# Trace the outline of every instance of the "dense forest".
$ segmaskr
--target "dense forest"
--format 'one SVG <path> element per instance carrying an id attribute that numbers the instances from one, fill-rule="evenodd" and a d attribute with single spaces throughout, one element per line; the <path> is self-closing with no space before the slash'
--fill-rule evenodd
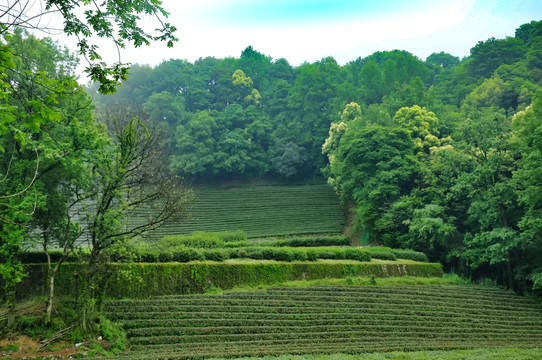
<path id="1" fill-rule="evenodd" d="M 74 244 L 86 231 L 90 249 L 80 316 L 81 326 L 103 299 L 109 251 L 125 240 L 184 216 L 193 194 L 178 178 L 197 183 L 266 179 L 302 182 L 323 175 L 354 213 L 352 231 L 369 238 L 372 243 L 424 252 L 431 260 L 443 262 L 448 270 L 469 276 L 488 277 L 521 293 L 542 288 L 542 21 L 521 25 L 513 38 L 480 40 L 463 60 L 444 52 L 432 54 L 424 61 L 403 50 L 378 52 L 340 66 L 332 57 L 292 67 L 285 59 L 273 59 L 248 46 L 238 58 L 205 58 L 192 63 L 182 60 L 168 60 L 157 66 L 133 65 L 127 74 L 125 68 L 88 68 L 96 83 L 81 87 L 73 78 L 78 58 L 49 38 L 39 39 L 17 27 L 0 30 L 0 151 L 0 276 L 8 308 L 15 301 L 15 287 L 26 274 L 20 256 L 29 247 L 43 249 L 48 261 L 48 306 L 52 306 L 55 272 L 75 249 Z M 143 224 L 127 230 L 125 215 L 160 199 L 162 207 Z M 48 253 L 53 246 L 63 251 L 55 265 Z M 94 48 L 81 44 L 80 53 L 97 58 Z M 118 86 L 115 95 L 103 95 Z"/>
<path id="2" fill-rule="evenodd" d="M 514 37 L 481 41 L 472 48 L 469 56 L 460 59 L 444 52 L 434 53 L 424 61 L 405 51 L 384 51 L 340 65 L 331 57 L 293 67 L 284 59 L 273 59 L 248 46 L 238 58 L 203 58 L 193 63 L 172 59 L 155 67 L 132 65 L 129 81 L 125 81 L 114 96 L 98 95 L 96 86 L 89 86 L 99 120 L 109 118 L 123 110 L 140 116 L 168 134 L 163 144 L 168 154 L 170 170 L 195 182 L 220 181 L 266 177 L 303 180 L 323 173 L 344 201 L 355 208 L 354 229 L 376 243 L 418 250 L 464 274 L 490 276 L 509 287 L 522 291 L 542 285 L 542 219 L 541 125 L 542 121 L 542 22 L 532 22 L 518 27 Z"/>

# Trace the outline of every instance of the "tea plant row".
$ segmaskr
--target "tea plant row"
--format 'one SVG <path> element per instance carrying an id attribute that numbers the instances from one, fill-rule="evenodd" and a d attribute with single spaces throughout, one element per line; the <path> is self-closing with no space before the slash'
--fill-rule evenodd
<path id="1" fill-rule="evenodd" d="M 153 238 L 160 238 L 166 235 L 189 234 L 195 231 L 215 231 L 243 230 L 251 237 L 262 237 L 288 235 L 327 233 L 340 233 L 344 231 L 345 221 L 345 209 L 340 203 L 338 197 L 327 184 L 321 185 L 244 187 L 233 189 L 201 188 L 196 190 L 196 196 L 190 218 L 181 222 L 167 225 L 152 233 Z M 143 209 L 132 217 L 132 223 L 137 224 L 152 215 L 152 209 Z"/>
<path id="2" fill-rule="evenodd" d="M 474 287 L 371 286 L 363 287 L 276 288 L 257 292 L 240 292 L 217 295 L 168 296 L 139 301 L 123 300 L 106 302 L 107 317 L 121 322 L 129 332 L 131 351 L 126 357 L 133 358 L 147 356 L 152 359 L 165 358 L 175 359 L 218 356 L 258 356 L 287 354 L 329 353 L 357 353 L 399 350 L 455 349 L 488 346 L 542 347 L 542 314 L 540 306 L 529 299 L 518 297 L 504 291 Z"/>

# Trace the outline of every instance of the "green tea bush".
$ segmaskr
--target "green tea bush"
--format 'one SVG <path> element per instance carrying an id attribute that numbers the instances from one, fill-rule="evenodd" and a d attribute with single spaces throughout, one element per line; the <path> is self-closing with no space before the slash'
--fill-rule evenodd
<path id="1" fill-rule="evenodd" d="M 223 249 L 205 249 L 202 254 L 205 259 L 205 260 L 218 261 L 222 261 L 226 260 L 230 258 L 230 254 L 227 250 Z"/>
<path id="2" fill-rule="evenodd" d="M 170 248 L 172 247 L 183 246 L 195 248 L 223 248 L 227 246 L 226 243 L 237 242 L 242 242 L 248 240 L 245 231 L 230 231 L 228 232 L 195 232 L 190 235 L 174 235 L 164 236 L 159 242 L 160 247 Z"/>
<path id="3" fill-rule="evenodd" d="M 332 259 L 337 260 L 344 259 L 346 258 L 344 249 L 340 248 L 317 248 L 315 249 L 318 259 Z"/>
<path id="4" fill-rule="evenodd" d="M 295 249 L 294 248 L 291 252 L 293 256 L 293 260 L 296 261 L 307 261 L 308 259 L 307 251 Z"/>
<path id="5" fill-rule="evenodd" d="M 115 354 L 126 350 L 126 346 L 127 338 L 126 333 L 119 324 L 113 322 L 109 320 L 104 317 L 100 317 L 98 327 L 99 327 L 98 331 L 105 340 L 109 341 L 110 345 L 109 353 Z"/>
<path id="6" fill-rule="evenodd" d="M 327 237 L 320 236 L 316 237 L 312 236 L 307 237 L 286 239 L 282 240 L 270 240 L 259 243 L 262 246 L 287 247 L 311 247 L 334 246 L 351 246 L 351 241 L 350 237 L 346 236 L 325 236 Z"/>
<path id="7" fill-rule="evenodd" d="M 318 255 L 316 251 L 313 249 L 309 249 L 311 250 L 307 250 L 307 260 L 310 261 L 316 261 L 318 259 Z"/>
<path id="8" fill-rule="evenodd" d="M 393 252 L 398 259 L 405 259 L 417 261 L 422 262 L 428 262 L 428 259 L 426 254 L 417 251 L 405 249 L 393 249 Z"/>
<path id="9" fill-rule="evenodd" d="M 371 260 L 371 256 L 368 252 L 353 248 L 347 248 L 343 251 L 345 251 L 345 258 L 350 260 L 365 261 L 369 261 Z"/>
<path id="10" fill-rule="evenodd" d="M 163 251 L 159 253 L 158 257 L 158 261 L 161 262 L 169 262 L 173 261 L 173 256 L 172 252 L 168 251 Z"/>
<path id="11" fill-rule="evenodd" d="M 194 249 L 186 247 L 178 247 L 172 251 L 172 261 L 179 262 L 187 262 L 199 260 L 206 260 L 202 250 L 198 249 Z"/>
<path id="12" fill-rule="evenodd" d="M 225 231 L 217 233 L 220 239 L 225 242 L 243 241 L 247 240 L 247 236 L 246 232 L 241 230 L 236 230 L 238 231 Z"/>
<path id="13" fill-rule="evenodd" d="M 394 261 L 397 260 L 395 253 L 391 252 L 392 251 L 388 252 L 374 251 L 368 250 L 369 253 L 372 258 L 383 260 L 390 260 Z"/>

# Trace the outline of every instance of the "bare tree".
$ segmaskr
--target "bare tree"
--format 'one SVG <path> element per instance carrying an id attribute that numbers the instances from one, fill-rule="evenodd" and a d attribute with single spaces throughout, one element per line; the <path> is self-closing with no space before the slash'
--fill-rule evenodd
<path id="1" fill-rule="evenodd" d="M 100 313 L 106 286 L 111 272 L 108 250 L 118 243 L 155 229 L 171 221 L 180 221 L 185 217 L 193 197 L 192 191 L 178 178 L 170 174 L 166 166 L 167 162 L 162 151 L 161 137 L 159 133 L 149 129 L 142 123 L 140 118 L 133 117 L 127 120 L 122 118 L 110 119 L 109 124 L 114 140 L 110 148 L 96 164 L 95 191 L 92 205 L 87 220 L 88 236 L 90 256 L 80 298 L 83 302 L 80 315 L 81 327 L 86 328 L 88 318 Z M 129 216 L 142 209 L 148 214 L 142 221 L 135 224 L 129 221 Z"/>

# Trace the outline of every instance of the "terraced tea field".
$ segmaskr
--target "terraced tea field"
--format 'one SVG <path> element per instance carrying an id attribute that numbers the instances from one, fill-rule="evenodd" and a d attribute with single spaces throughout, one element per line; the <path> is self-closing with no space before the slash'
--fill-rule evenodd
<path id="1" fill-rule="evenodd" d="M 167 225 L 152 233 L 153 237 L 160 238 L 165 235 L 173 235 L 190 234 L 195 231 L 219 232 L 223 231 L 244 230 L 250 238 L 289 235 L 316 234 L 330 234 L 343 233 L 345 226 L 345 210 L 331 187 L 325 184 L 318 185 L 286 186 L 255 186 L 226 189 L 216 188 L 196 188 L 194 205 L 190 212 L 191 217 L 181 223 Z M 139 214 L 140 219 L 148 218 L 149 214 L 144 211 Z M 137 216 L 133 218 L 133 223 L 137 224 Z"/>
<path id="2" fill-rule="evenodd" d="M 289 354 L 353 353 L 429 350 L 466 349 L 485 347 L 518 347 L 533 348 L 542 346 L 542 314 L 540 305 L 530 300 L 500 290 L 477 287 L 445 286 L 370 286 L 366 287 L 334 287 L 276 288 L 258 292 L 241 292 L 216 295 L 168 296 L 147 300 L 107 301 L 106 312 L 108 318 L 121 322 L 128 331 L 131 345 L 130 351 L 119 356 L 132 359 L 175 359 L 213 357 L 255 356 Z"/>

